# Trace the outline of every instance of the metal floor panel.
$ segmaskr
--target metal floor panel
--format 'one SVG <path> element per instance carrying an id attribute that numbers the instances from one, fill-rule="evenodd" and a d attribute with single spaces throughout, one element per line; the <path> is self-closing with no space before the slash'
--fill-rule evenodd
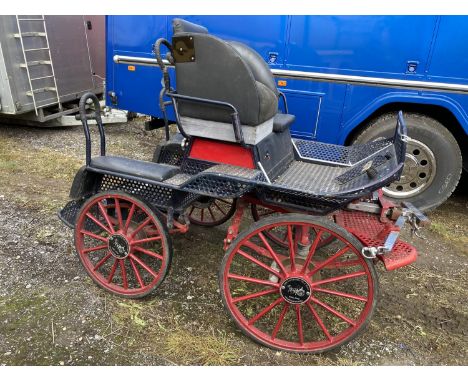
<path id="1" fill-rule="evenodd" d="M 313 194 L 327 194 L 340 189 L 340 185 L 335 182 L 335 178 L 349 169 L 346 167 L 335 167 L 298 161 L 294 161 L 287 170 L 274 181 L 274 185 L 281 185 Z"/>

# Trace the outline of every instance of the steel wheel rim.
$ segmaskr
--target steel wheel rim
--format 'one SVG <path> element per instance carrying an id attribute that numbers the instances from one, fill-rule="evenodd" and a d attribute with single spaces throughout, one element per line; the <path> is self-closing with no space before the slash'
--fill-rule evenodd
<path id="1" fill-rule="evenodd" d="M 289 303 L 282 298 L 279 288 L 287 279 L 295 277 L 303 277 L 303 275 L 292 272 L 277 281 L 279 286 L 276 287 L 266 283 L 263 291 L 276 290 L 258 297 L 251 298 L 251 300 L 272 294 L 274 307 L 264 315 L 276 310 L 277 321 L 275 327 L 271 326 L 269 332 L 260 329 L 255 326 L 256 321 L 249 325 L 249 320 L 255 319 L 255 315 L 248 317 L 236 306 L 246 296 L 253 293 L 248 293 L 244 296 L 237 296 L 233 298 L 231 291 L 232 287 L 230 280 L 237 280 L 230 271 L 233 260 L 236 256 L 242 256 L 237 252 L 246 248 L 242 243 L 248 241 L 270 225 L 257 229 L 244 238 L 232 248 L 226 261 L 223 274 L 223 299 L 231 315 L 242 330 L 259 342 L 274 349 L 296 352 L 311 353 L 321 352 L 338 346 L 351 339 L 364 325 L 375 304 L 374 281 L 368 265 L 354 245 L 336 233 L 322 226 L 315 226 L 321 231 L 330 233 L 337 237 L 345 246 L 349 246 L 350 250 L 359 261 L 363 272 L 361 276 L 349 277 L 349 279 L 359 277 L 366 280 L 367 288 L 367 294 L 364 296 L 352 295 L 356 297 L 361 297 L 366 299 L 358 317 L 352 320 L 354 325 L 349 324 L 347 328 L 341 332 L 328 338 L 322 328 L 323 335 L 327 338 L 316 341 L 306 341 L 304 336 L 302 342 L 298 329 L 297 333 L 298 337 L 296 341 L 292 341 L 279 338 L 279 333 L 287 313 L 292 311 L 297 317 L 297 325 L 304 325 L 304 320 L 312 317 L 320 328 L 320 325 L 315 313 L 326 327 L 325 319 L 319 315 L 317 301 L 322 302 L 322 295 L 326 294 L 321 291 L 320 284 L 326 286 L 331 284 L 322 280 L 310 281 L 311 291 L 311 297 L 303 303 L 294 305 Z M 273 335 L 277 325 L 280 325 L 278 331 Z M 261 294 L 260 290 L 252 294 Z M 272 306 L 265 305 L 264 310 Z M 286 224 L 291 225 L 296 224 L 289 222 Z M 341 297 L 346 300 L 350 297 Z M 306 319 L 306 313 L 310 313 Z M 313 309 L 308 308 L 310 304 Z M 277 273 L 282 273 L 280 269 Z"/>
<path id="2" fill-rule="evenodd" d="M 407 138 L 407 148 L 406 157 L 402 174 L 400 180 L 392 183 L 383 189 L 384 195 L 394 198 L 408 198 L 420 193 L 429 187 L 433 182 L 436 172 L 436 159 L 431 149 L 426 145 L 420 141 L 411 138 Z"/>
<path id="3" fill-rule="evenodd" d="M 77 221 L 75 231 L 75 246 L 80 259 L 86 271 L 97 284 L 111 292 L 126 297 L 141 297 L 151 292 L 162 282 L 169 266 L 170 258 L 168 243 L 166 239 L 166 234 L 160 222 L 148 206 L 136 199 L 120 194 L 99 194 L 83 206 Z M 128 244 L 127 252 L 117 253 L 111 247 L 112 238 L 121 237 L 120 243 L 126 240 Z"/>
<path id="4" fill-rule="evenodd" d="M 221 199 L 209 198 L 206 200 L 198 201 L 188 208 L 187 215 L 191 223 L 201 226 L 210 227 L 216 226 L 224 223 L 231 217 L 235 210 L 235 200 L 229 199 Z"/>

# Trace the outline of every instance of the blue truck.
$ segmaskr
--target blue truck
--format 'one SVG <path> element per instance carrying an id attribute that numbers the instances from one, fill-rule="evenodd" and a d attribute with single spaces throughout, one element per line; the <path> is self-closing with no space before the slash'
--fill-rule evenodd
<path id="1" fill-rule="evenodd" d="M 404 171 L 400 180 L 384 187 L 384 194 L 395 199 L 404 199 L 423 209 L 432 209 L 444 202 L 456 188 L 463 168 L 468 169 L 468 56 L 465 51 L 468 40 L 468 17 L 461 16 L 107 16 L 106 23 L 106 102 L 108 106 L 150 115 L 155 125 L 162 116 L 158 103 L 158 95 L 161 88 L 161 74 L 154 58 L 153 45 L 157 37 L 171 38 L 171 19 L 179 17 L 204 26 L 213 34 L 223 39 L 240 41 L 254 48 L 268 63 L 276 79 L 278 88 L 286 95 L 290 114 L 297 116 L 291 132 L 296 137 L 338 144 L 362 143 L 392 134 L 396 112 L 402 109 L 408 128 L 408 149 Z"/>

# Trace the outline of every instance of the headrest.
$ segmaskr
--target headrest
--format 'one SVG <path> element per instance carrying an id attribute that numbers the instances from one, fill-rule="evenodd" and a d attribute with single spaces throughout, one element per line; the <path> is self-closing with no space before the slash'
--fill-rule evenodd
<path id="1" fill-rule="evenodd" d="M 172 20 L 173 34 L 184 33 L 201 33 L 206 34 L 208 33 L 208 29 L 200 25 L 192 23 L 182 19 L 176 18 Z"/>

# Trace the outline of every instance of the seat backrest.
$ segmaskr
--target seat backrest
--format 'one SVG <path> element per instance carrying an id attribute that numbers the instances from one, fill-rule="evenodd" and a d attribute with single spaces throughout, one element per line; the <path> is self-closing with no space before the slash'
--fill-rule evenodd
<path id="1" fill-rule="evenodd" d="M 269 68 L 258 53 L 247 46 L 237 42 L 227 42 L 207 33 L 206 28 L 180 19 L 173 19 L 173 43 L 176 72 L 176 85 L 178 94 L 227 102 L 235 106 L 239 113 L 241 123 L 245 125 L 256 126 L 272 118 L 277 113 L 278 105 L 278 93 L 273 77 Z M 179 108 L 179 114 L 183 116 L 221 122 L 231 122 L 230 115 L 226 110 L 208 105 L 192 104 L 181 102 Z M 193 50 L 187 53 L 191 56 L 186 59 L 177 59 L 179 48 L 183 52 L 186 48 L 184 41 L 188 42 L 191 37 L 193 42 Z"/>

